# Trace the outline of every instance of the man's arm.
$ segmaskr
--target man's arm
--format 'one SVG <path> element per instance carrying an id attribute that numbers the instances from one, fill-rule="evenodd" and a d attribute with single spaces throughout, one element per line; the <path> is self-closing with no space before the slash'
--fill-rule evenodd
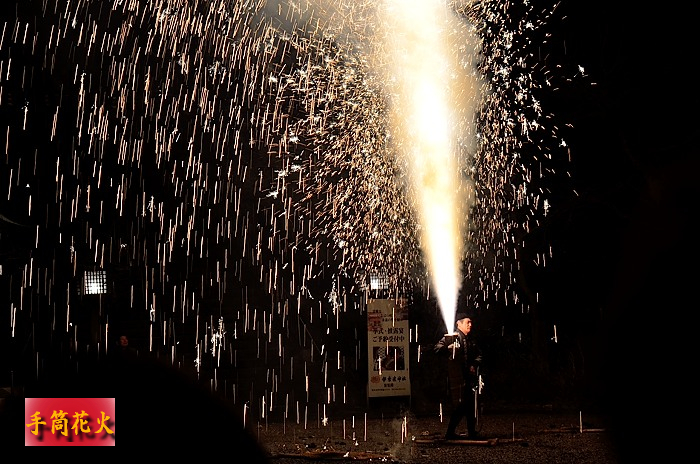
<path id="1" fill-rule="evenodd" d="M 442 337 L 436 344 L 434 348 L 434 353 L 440 353 L 448 350 L 452 350 L 454 346 L 454 335 L 449 334 Z"/>
<path id="2" fill-rule="evenodd" d="M 446 337 L 443 336 L 435 345 L 434 348 L 434 352 L 437 353 L 443 352 L 446 348 L 447 344 Z"/>
<path id="3" fill-rule="evenodd" d="M 473 350 L 474 355 L 472 365 L 470 369 L 472 373 L 476 373 L 476 371 L 480 366 L 482 362 L 482 352 L 480 347 L 478 343 L 474 342 L 469 349 Z"/>

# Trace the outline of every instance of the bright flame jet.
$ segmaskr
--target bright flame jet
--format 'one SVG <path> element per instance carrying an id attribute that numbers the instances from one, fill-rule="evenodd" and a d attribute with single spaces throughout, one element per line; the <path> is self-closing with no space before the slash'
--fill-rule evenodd
<path id="1" fill-rule="evenodd" d="M 385 0 L 379 16 L 384 27 L 380 50 L 387 63 L 387 93 L 391 95 L 392 133 L 411 182 L 411 197 L 421 228 L 421 245 L 438 303 L 448 331 L 453 331 L 457 300 L 462 280 L 461 263 L 464 251 L 468 208 L 470 199 L 469 188 L 463 176 L 464 167 L 460 162 L 460 147 L 457 141 L 474 132 L 469 127 L 480 87 L 476 73 L 464 65 L 465 46 L 475 43 L 464 24 L 465 20 L 456 17 L 443 0 Z"/>

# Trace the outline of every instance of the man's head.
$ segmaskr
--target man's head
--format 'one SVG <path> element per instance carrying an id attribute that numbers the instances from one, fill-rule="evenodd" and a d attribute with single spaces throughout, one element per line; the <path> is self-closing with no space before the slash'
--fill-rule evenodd
<path id="1" fill-rule="evenodd" d="M 456 326 L 459 331 L 466 335 L 471 331 L 472 323 L 472 319 L 471 315 L 465 312 L 458 312 L 456 315 Z"/>
<path id="2" fill-rule="evenodd" d="M 120 346 L 124 347 L 128 346 L 129 342 L 127 336 L 125 335 L 121 335 L 119 341 Z"/>

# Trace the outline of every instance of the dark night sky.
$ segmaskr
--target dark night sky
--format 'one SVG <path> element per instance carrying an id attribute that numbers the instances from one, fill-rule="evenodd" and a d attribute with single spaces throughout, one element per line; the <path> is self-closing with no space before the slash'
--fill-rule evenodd
<path id="1" fill-rule="evenodd" d="M 577 259 L 567 262 L 568 269 L 584 279 L 601 279 L 597 286 L 579 288 L 582 299 L 592 296 L 601 301 L 604 325 L 600 343 L 604 367 L 598 382 L 607 390 L 607 405 L 614 414 L 618 441 L 630 451 L 645 437 L 673 436 L 672 417 L 685 407 L 691 395 L 688 385 L 688 357 L 694 337 L 690 316 L 696 304 L 698 246 L 694 229 L 695 194 L 698 168 L 697 129 L 699 100 L 693 66 L 698 38 L 692 37 L 691 14 L 675 2 L 647 6 L 629 1 L 611 8 L 603 2 L 567 2 L 572 26 L 565 28 L 568 50 L 587 64 L 586 69 L 598 84 L 593 92 L 587 92 L 571 112 L 576 129 L 572 143 L 579 153 L 575 158 L 576 181 L 581 185 L 581 204 L 572 204 L 576 225 L 567 237 Z"/>

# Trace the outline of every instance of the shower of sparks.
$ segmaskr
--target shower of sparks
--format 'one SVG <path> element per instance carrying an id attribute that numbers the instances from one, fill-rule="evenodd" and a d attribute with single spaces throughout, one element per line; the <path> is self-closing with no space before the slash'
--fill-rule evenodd
<path id="1" fill-rule="evenodd" d="M 107 338 L 105 321 L 89 334 L 83 314 L 97 304 L 113 335 L 131 320 L 150 349 L 214 376 L 212 389 L 226 384 L 236 397 L 253 399 L 251 382 L 219 382 L 227 367 L 255 372 L 257 389 L 269 393 L 270 408 L 285 403 L 271 395 L 289 395 L 305 415 L 321 392 L 344 388 L 343 371 L 366 369 L 362 331 L 347 325 L 358 323 L 365 278 L 378 270 L 389 278 L 392 294 L 409 294 L 416 289 L 436 295 L 449 330 L 460 288 L 470 306 L 484 311 L 496 301 L 526 313 L 528 307 L 513 290 L 522 238 L 553 207 L 541 180 L 554 174 L 553 160 L 566 156 L 566 145 L 536 95 L 558 81 L 534 52 L 548 37 L 540 32 L 555 9 L 536 11 L 528 2 L 492 1 L 222 0 L 115 0 L 111 2 L 29 0 L 17 3 L 16 15 L 0 21 L 0 177 L 2 184 L 0 223 L 29 243 L 26 253 L 19 245 L 0 269 L 11 336 L 36 352 L 24 354 L 40 373 L 46 353 L 89 351 Z M 78 292 L 84 270 L 105 269 L 116 290 L 92 299 Z M 322 408 L 330 414 L 335 395 L 327 395 Z M 244 414 L 259 412 L 265 397 L 256 407 L 245 405 Z"/>

